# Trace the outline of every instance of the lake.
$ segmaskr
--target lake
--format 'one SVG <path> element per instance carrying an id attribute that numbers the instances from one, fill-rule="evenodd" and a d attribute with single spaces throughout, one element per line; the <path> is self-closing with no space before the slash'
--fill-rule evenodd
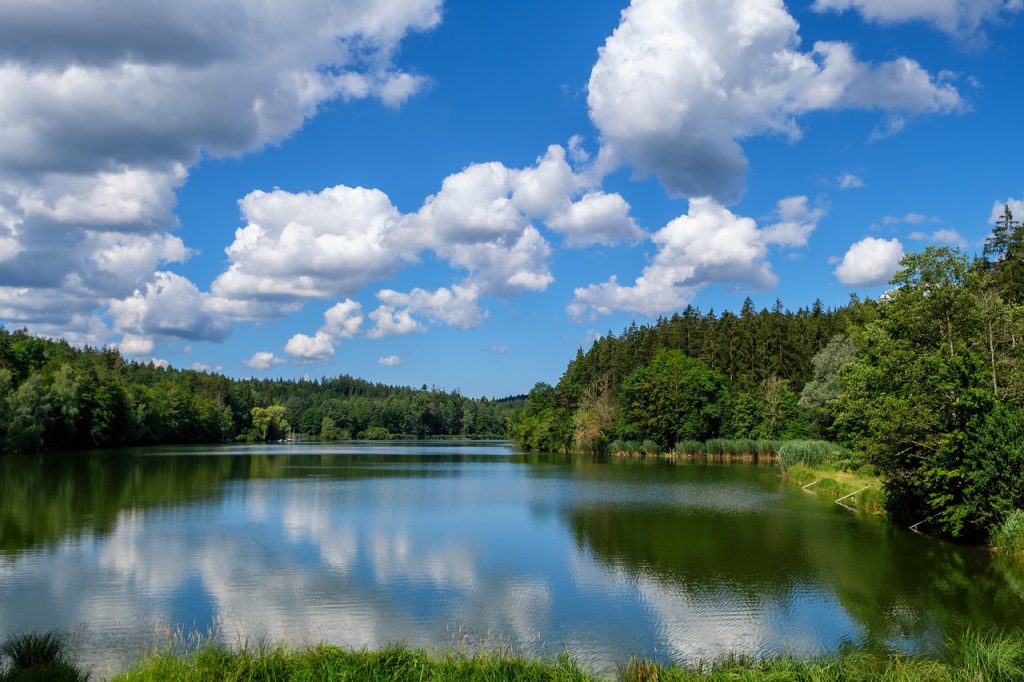
<path id="1" fill-rule="evenodd" d="M 516 652 L 551 656 L 565 649 L 593 669 L 608 670 L 632 654 L 679 662 L 729 653 L 814 655 L 852 644 L 877 649 L 931 652 L 966 628 L 1024 626 L 1024 566 L 975 548 L 959 547 L 864 518 L 782 481 L 775 465 L 661 462 L 522 454 L 503 442 L 403 442 L 158 448 L 0 460 L 0 639 L 13 632 L 58 628 L 75 632 L 82 660 L 101 676 L 125 668 L 144 650 L 200 631 L 234 644 L 261 640 L 377 647 L 394 642 L 430 647 L 507 647 Z"/>

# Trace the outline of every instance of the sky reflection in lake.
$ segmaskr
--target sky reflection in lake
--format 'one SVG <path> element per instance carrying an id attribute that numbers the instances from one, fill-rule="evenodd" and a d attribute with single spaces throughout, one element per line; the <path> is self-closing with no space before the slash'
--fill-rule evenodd
<path id="1" fill-rule="evenodd" d="M 633 653 L 680 661 L 732 652 L 815 654 L 847 643 L 925 650 L 962 627 L 1012 626 L 1022 611 L 1021 575 L 981 551 L 955 547 L 861 519 L 782 484 L 773 468 L 744 465 L 658 465 L 519 455 L 502 445 L 386 445 L 141 450 L 133 453 L 82 455 L 46 463 L 0 462 L 0 551 L 0 636 L 14 631 L 82 627 L 87 659 L 101 674 L 121 668 L 160 637 L 160 627 L 177 624 L 203 631 L 213 626 L 230 644 L 264 637 L 295 642 L 329 641 L 361 648 L 400 641 L 422 646 L 505 645 L 530 653 L 553 654 L 566 649 L 595 668 L 608 668 Z"/>

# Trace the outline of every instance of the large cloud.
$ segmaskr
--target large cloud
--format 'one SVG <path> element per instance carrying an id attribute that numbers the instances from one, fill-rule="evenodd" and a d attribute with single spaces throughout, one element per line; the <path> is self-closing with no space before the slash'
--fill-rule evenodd
<path id="1" fill-rule="evenodd" d="M 223 340 L 231 330 L 231 322 L 209 305 L 211 296 L 200 292 L 192 282 L 182 276 L 169 272 L 157 272 L 153 280 L 127 298 L 110 302 L 109 312 L 116 328 L 122 332 L 137 337 L 156 336 L 167 336 L 195 340 Z"/>
<path id="2" fill-rule="evenodd" d="M 562 146 L 552 145 L 530 166 L 515 169 L 498 162 L 474 163 L 444 179 L 438 192 L 427 197 L 416 212 L 401 213 L 381 190 L 336 186 L 317 193 L 253 192 L 239 203 L 246 225 L 237 231 L 233 242 L 226 250 L 231 265 L 213 282 L 212 293 L 221 300 L 268 304 L 261 310 L 272 316 L 277 305 L 352 294 L 415 261 L 426 251 L 465 273 L 463 281 L 431 292 L 419 288 L 407 293 L 384 289 L 378 295 L 383 305 L 369 315 L 375 326 L 368 336 L 377 337 L 423 330 L 424 326 L 413 315 L 463 329 L 478 326 L 488 315 L 477 303 L 482 296 L 513 297 L 523 293 L 545 290 L 554 280 L 547 262 L 553 249 L 537 225 L 543 223 L 570 247 L 634 241 L 646 236 L 631 217 L 629 204 L 619 195 L 597 190 L 588 169 L 573 169 Z"/>
<path id="3" fill-rule="evenodd" d="M 432 29 L 440 20 L 440 0 L 352 0 L 341 4 L 324 0 L 228 0 L 216 3 L 194 0 L 169 3 L 86 0 L 72 3 L 0 2 L 0 300 L 6 301 L 4 317 L 43 331 L 69 329 L 86 308 L 92 318 L 108 298 L 134 297 L 133 290 L 167 284 L 152 278 L 159 265 L 184 259 L 189 251 L 167 232 L 175 227 L 175 190 L 185 182 L 188 167 L 204 156 L 237 155 L 287 137 L 329 100 L 374 97 L 396 107 L 425 84 L 422 77 L 395 69 L 392 60 L 401 39 L 411 31 Z M 75 302 L 61 312 L 49 303 L 62 296 Z"/>
<path id="4" fill-rule="evenodd" d="M 811 8 L 819 12 L 842 12 L 850 10 L 857 11 L 867 20 L 881 24 L 892 24 L 913 21 L 924 21 L 949 34 L 970 39 L 982 38 L 979 32 L 983 23 L 999 20 L 1004 15 L 1020 11 L 1022 7 L 1021 0 L 815 0 Z"/>
<path id="5" fill-rule="evenodd" d="M 575 289 L 575 297 L 566 310 L 574 320 L 581 321 L 624 310 L 651 317 L 678 309 L 691 301 L 698 291 L 710 283 L 724 283 L 762 289 L 774 286 L 778 280 L 767 259 L 769 245 L 796 247 L 804 245 L 826 210 L 822 208 L 811 208 L 806 197 L 800 196 L 779 200 L 775 215 L 779 221 L 761 230 L 753 219 L 736 215 L 711 198 L 691 199 L 688 213 L 671 221 L 650 238 L 659 247 L 654 258 L 632 285 L 622 285 L 614 275 L 608 281 Z"/>
<path id="6" fill-rule="evenodd" d="M 589 115 L 602 134 L 602 164 L 608 168 L 625 162 L 656 175 L 670 193 L 689 197 L 710 196 L 727 203 L 737 200 L 744 192 L 747 161 L 739 142 L 760 134 L 800 135 L 797 118 L 808 111 L 852 108 L 883 109 L 899 114 L 946 113 L 964 106 L 953 86 L 935 80 L 917 62 L 903 57 L 876 65 L 860 62 L 846 42 L 816 42 L 810 51 L 800 51 L 797 23 L 787 12 L 781 0 L 636 0 L 623 12 L 620 24 L 602 47 L 590 77 L 588 95 Z"/>
<path id="7" fill-rule="evenodd" d="M 234 242 L 225 250 L 231 262 L 230 268 L 213 282 L 212 292 L 226 298 L 286 299 L 314 299 L 355 293 L 366 283 L 389 276 L 403 260 L 410 260 L 414 254 L 391 238 L 400 215 L 387 196 L 378 190 L 337 186 L 318 193 L 253 192 L 239 202 L 246 226 L 236 231 Z"/>
<path id="8" fill-rule="evenodd" d="M 487 317 L 487 312 L 480 309 L 477 303 L 479 292 L 475 287 L 455 285 L 450 288 L 442 287 L 432 292 L 417 288 L 408 293 L 403 293 L 387 289 L 378 292 L 377 296 L 385 305 L 406 310 L 411 313 L 421 314 L 431 321 L 445 324 L 460 329 L 470 329 L 479 326 Z"/>

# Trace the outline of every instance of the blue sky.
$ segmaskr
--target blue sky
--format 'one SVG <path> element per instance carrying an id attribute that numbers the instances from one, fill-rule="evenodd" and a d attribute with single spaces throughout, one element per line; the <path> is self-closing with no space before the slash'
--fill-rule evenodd
<path id="1" fill-rule="evenodd" d="M 976 250 L 988 232 L 994 205 L 1007 202 L 1024 215 L 1021 108 L 1021 3 L 1017 0 L 819 0 L 784 4 L 776 0 L 644 0 L 499 3 L 431 0 L 180 3 L 164 8 L 85 0 L 59 12 L 29 1 L 0 8 L 0 321 L 82 343 L 116 345 L 131 357 L 246 376 L 354 375 L 388 383 L 433 385 L 474 395 L 507 395 L 558 378 L 569 358 L 596 335 L 668 314 L 691 302 L 703 309 L 737 309 L 748 294 L 759 305 L 843 304 L 852 292 L 877 296 L 903 253 L 939 242 Z"/>

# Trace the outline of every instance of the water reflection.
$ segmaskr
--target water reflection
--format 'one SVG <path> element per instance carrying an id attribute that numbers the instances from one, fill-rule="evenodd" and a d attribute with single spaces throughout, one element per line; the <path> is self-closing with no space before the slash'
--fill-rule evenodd
<path id="1" fill-rule="evenodd" d="M 396 641 L 441 648 L 452 643 L 503 645 L 545 655 L 565 648 L 595 667 L 606 668 L 634 652 L 676 661 L 736 651 L 816 653 L 849 643 L 924 649 L 962 628 L 1014 625 L 1021 611 L 1024 574 L 980 551 L 959 548 L 865 521 L 785 487 L 770 467 L 707 465 L 670 466 L 517 454 L 501 444 L 428 444 L 373 446 L 363 444 L 338 449 L 316 446 L 154 450 L 74 456 L 65 460 L 0 460 L 0 636 L 16 630 L 87 627 L 89 661 L 100 674 L 125 666 L 165 623 L 217 629 L 229 643 L 259 637 L 377 647 Z"/>

